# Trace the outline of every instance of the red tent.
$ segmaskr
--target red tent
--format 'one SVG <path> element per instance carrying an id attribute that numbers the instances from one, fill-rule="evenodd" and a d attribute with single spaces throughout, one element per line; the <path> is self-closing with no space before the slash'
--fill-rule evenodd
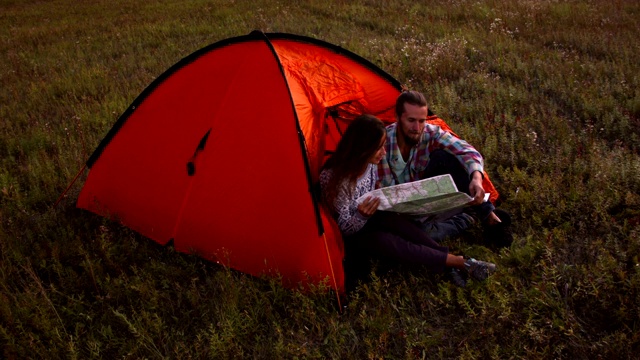
<path id="1" fill-rule="evenodd" d="M 322 281 L 328 277 L 329 285 L 339 292 L 343 290 L 342 241 L 334 221 L 320 205 L 314 188 L 326 153 L 330 153 L 351 119 L 362 113 L 374 114 L 387 122 L 394 121 L 393 106 L 401 87 L 399 82 L 366 60 L 346 50 L 319 40 L 287 34 L 253 32 L 248 35 L 224 40 L 197 51 L 172 67 L 152 83 L 129 107 L 102 141 L 87 163 L 91 170 L 78 200 L 78 207 L 112 218 L 163 245 L 172 240 L 177 251 L 196 253 L 205 258 L 254 275 L 280 274 L 286 286 Z"/>

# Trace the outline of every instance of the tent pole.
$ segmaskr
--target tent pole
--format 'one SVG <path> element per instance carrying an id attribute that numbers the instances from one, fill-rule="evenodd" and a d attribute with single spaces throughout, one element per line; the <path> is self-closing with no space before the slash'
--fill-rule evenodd
<path id="1" fill-rule="evenodd" d="M 52 207 L 55 208 L 66 194 L 71 187 L 75 182 L 81 174 L 86 168 L 87 167 L 86 162 L 85 164 L 82 168 L 77 174 L 68 186 L 63 192 Z"/>
<path id="2" fill-rule="evenodd" d="M 328 260 L 329 260 L 329 265 L 331 273 L 333 284 L 333 286 L 336 292 L 336 297 L 338 302 L 338 306 L 340 310 L 340 312 L 342 312 L 342 308 L 340 298 L 340 293 L 337 284 L 334 269 L 332 264 L 331 257 L 328 246 L 328 244 L 326 236 L 326 232 L 324 232 L 323 235 L 324 242 Z"/>
<path id="3" fill-rule="evenodd" d="M 288 92 L 296 127 L 298 134 L 300 148 L 308 183 L 311 200 L 314 208 L 318 230 L 318 235 L 325 234 L 319 207 L 319 200 L 316 195 L 314 190 L 307 150 L 306 145 L 306 140 L 302 131 L 295 106 L 295 104 L 283 66 L 279 56 L 276 50 L 268 37 L 263 31 L 255 30 L 249 34 L 259 39 L 263 39 L 271 51 L 277 63 L 284 80 Z"/>

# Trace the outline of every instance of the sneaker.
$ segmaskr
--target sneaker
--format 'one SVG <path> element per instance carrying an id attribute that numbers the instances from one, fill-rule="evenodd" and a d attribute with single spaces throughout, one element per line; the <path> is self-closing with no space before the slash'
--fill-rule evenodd
<path id="1" fill-rule="evenodd" d="M 467 282 L 463 276 L 460 269 L 452 268 L 451 269 L 449 273 L 449 280 L 456 286 L 463 288 L 465 287 Z"/>
<path id="2" fill-rule="evenodd" d="M 483 281 L 492 273 L 496 271 L 496 265 L 492 263 L 478 260 L 470 258 L 465 261 L 464 265 L 466 270 L 470 276 L 479 281 Z"/>

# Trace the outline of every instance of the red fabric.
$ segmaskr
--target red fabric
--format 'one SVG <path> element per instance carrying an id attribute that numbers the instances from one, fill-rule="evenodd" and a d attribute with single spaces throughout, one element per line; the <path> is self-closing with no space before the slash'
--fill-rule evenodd
<path id="1" fill-rule="evenodd" d="M 325 159 L 325 151 L 333 151 L 350 120 L 363 113 L 373 114 L 393 122 L 393 113 L 388 111 L 393 105 L 399 93 L 388 81 L 352 59 L 336 53 L 330 49 L 292 40 L 274 40 L 273 45 L 283 66 L 291 92 L 299 122 L 305 138 L 313 181 L 317 181 L 320 167 Z M 333 109 L 339 110 L 340 114 L 347 118 L 334 120 L 328 113 Z M 339 129 L 335 127 L 338 122 Z"/>
<path id="2" fill-rule="evenodd" d="M 351 119 L 362 113 L 375 114 L 387 123 L 394 121 L 393 108 L 399 89 L 357 61 L 318 44 L 286 39 L 272 40 L 275 56 L 266 41 L 257 39 L 233 42 L 212 48 L 171 73 L 150 92 L 124 121 L 93 165 L 78 200 L 77 206 L 111 218 L 164 245 L 173 238 L 176 250 L 195 253 L 205 258 L 257 276 L 264 275 L 281 276 L 285 285 L 293 287 L 325 280 L 339 292 L 344 291 L 342 238 L 333 219 L 320 207 L 320 216 L 325 232 L 320 235 L 303 155 L 306 150 L 312 183 L 316 183 L 326 150 L 332 150 Z M 194 176 L 188 176 L 186 163 L 194 159 L 195 171 Z M 193 158 L 199 143 L 210 132 L 204 148 Z M 304 136 L 306 149 L 301 148 L 296 119 Z"/>
<path id="3" fill-rule="evenodd" d="M 266 43 L 256 41 L 231 45 L 206 54 L 174 73 L 157 87 L 130 116 L 93 166 L 78 201 L 78 206 L 112 218 L 164 245 L 172 238 L 177 250 L 194 253 L 253 275 L 280 274 L 288 286 L 297 286 L 298 282 L 319 281 L 328 275 L 341 289 L 343 282 L 339 233 L 327 231 L 326 235 L 319 234 L 290 97 L 277 63 Z M 186 165 L 203 136 L 210 129 L 210 134 L 204 150 L 196 157 L 195 176 L 187 176 Z"/>

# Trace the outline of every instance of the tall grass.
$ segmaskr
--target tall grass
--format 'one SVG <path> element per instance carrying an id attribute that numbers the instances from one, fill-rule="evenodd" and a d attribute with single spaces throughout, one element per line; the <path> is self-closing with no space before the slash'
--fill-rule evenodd
<path id="1" fill-rule="evenodd" d="M 144 2 L 116 1 L 77 2 L 62 0 L 32 2 L 0 1 L 0 354 L 4 358 L 632 358 L 640 351 L 640 87 L 639 3 L 633 1 L 377 1 L 235 1 L 201 0 Z M 157 245 L 132 231 L 74 208 L 82 177 L 56 209 L 51 206 L 122 112 L 149 83 L 181 58 L 217 40 L 248 33 L 255 29 L 312 36 L 340 45 L 370 60 L 412 88 L 426 92 L 432 109 L 485 155 L 488 170 L 506 200 L 502 206 L 514 215 L 515 241 L 511 248 L 491 252 L 472 237 L 448 243 L 455 251 L 496 261 L 501 270 L 489 280 L 459 290 L 436 274 L 401 269 L 379 275 L 353 295 L 342 313 L 324 285 L 307 293 L 283 289 L 276 280 L 253 278 Z"/>

